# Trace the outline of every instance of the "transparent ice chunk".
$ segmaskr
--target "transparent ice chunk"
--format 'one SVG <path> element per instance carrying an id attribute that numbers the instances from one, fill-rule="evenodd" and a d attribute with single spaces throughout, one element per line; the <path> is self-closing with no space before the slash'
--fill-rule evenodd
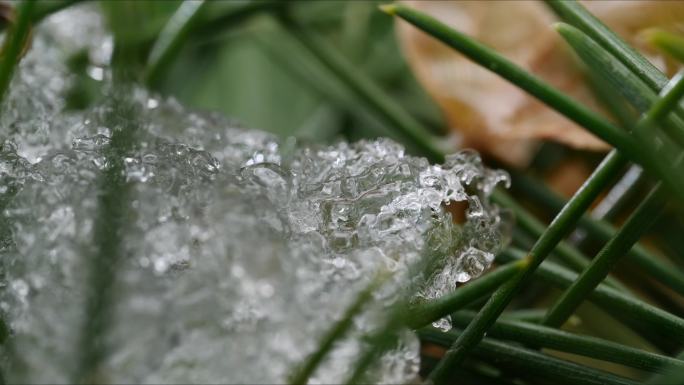
<path id="1" fill-rule="evenodd" d="M 498 209 L 487 201 L 493 187 L 508 181 L 504 172 L 487 169 L 475 151 L 463 151 L 449 156 L 443 165 L 431 165 L 423 158 L 408 155 L 402 146 L 386 138 L 325 146 L 301 146 L 260 131 L 246 129 L 218 115 L 194 111 L 140 89 L 120 90 L 130 107 L 108 100 L 84 111 L 65 111 L 63 83 L 34 86 L 66 74 L 62 57 L 64 50 L 87 49 L 97 63 L 106 63 L 108 36 L 95 24 L 86 26 L 89 38 L 55 47 L 50 41 L 85 35 L 59 30 L 63 24 L 50 20 L 35 33 L 37 46 L 21 64 L 0 119 L 1 128 L 13 134 L 0 148 L 0 200 L 3 209 L 0 251 L 5 273 L 1 281 L 0 306 L 13 333 L 2 354 L 8 382 L 72 383 L 88 298 L 91 294 L 87 270 L 97 256 L 95 237 L 100 199 L 104 192 L 103 173 L 112 168 L 112 137 L 124 124 L 137 127 L 132 145 L 120 154 L 123 178 L 129 190 L 123 227 L 107 229 L 121 233 L 120 262 L 113 271 L 112 301 L 106 333 L 100 337 L 106 353 L 96 375 L 104 381 L 116 383 L 284 383 L 292 369 L 317 348 L 317 342 L 379 272 L 394 272 L 390 281 L 377 291 L 346 337 L 340 341 L 312 377 L 310 383 L 340 383 L 365 345 L 363 336 L 381 325 L 386 312 L 411 281 L 412 267 L 427 256 L 438 256 L 438 269 L 419 286 L 416 301 L 438 297 L 486 271 L 505 239 L 506 223 Z M 403 330 L 398 341 L 367 374 L 367 382 L 409 383 L 417 379 L 420 346 L 414 332 Z M 463 223 L 455 223 L 445 206 L 456 201 L 467 203 Z M 94 10 L 81 6 L 71 18 Z M 109 81 L 106 68 L 101 81 Z M 446 318 L 439 325 L 449 328 Z"/>

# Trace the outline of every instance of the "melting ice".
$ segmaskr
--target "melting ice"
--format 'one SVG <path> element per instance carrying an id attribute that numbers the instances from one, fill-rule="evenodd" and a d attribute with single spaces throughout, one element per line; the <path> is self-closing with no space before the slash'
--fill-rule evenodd
<path id="1" fill-rule="evenodd" d="M 93 378 L 112 383 L 283 383 L 294 366 L 316 349 L 316 343 L 378 272 L 392 272 L 392 279 L 374 294 L 372 303 L 355 321 L 353 329 L 316 371 L 310 383 L 340 383 L 364 346 L 360 337 L 379 326 L 382 313 L 397 299 L 414 272 L 411 267 L 427 255 L 441 255 L 438 269 L 420 285 L 416 298 L 436 298 L 485 271 L 503 240 L 501 213 L 486 200 L 493 187 L 507 178 L 504 173 L 485 168 L 476 152 L 464 151 L 451 155 L 443 165 L 430 165 L 425 159 L 407 155 L 401 146 L 387 139 L 325 146 L 300 146 L 256 130 L 247 130 L 219 116 L 191 111 L 172 100 L 161 100 L 141 90 L 116 91 L 116 98 L 81 112 L 65 112 L 63 95 L 69 80 L 59 54 L 74 47 L 48 45 L 47 39 L 68 34 L 55 19 L 46 21 L 29 56 L 22 63 L 1 117 L 2 131 L 12 133 L 0 150 L 0 200 L 3 210 L 0 250 L 4 269 L 0 307 L 13 333 L 4 350 L 4 372 L 10 382 L 70 383 L 77 368 L 87 300 L 93 296 L 88 274 L 97 255 L 96 231 L 115 231 L 121 240 L 118 263 L 110 270 L 112 282 L 106 331 L 98 341 L 106 353 Z M 419 364 L 418 338 L 407 329 L 395 349 L 387 353 L 369 373 L 368 382 L 407 383 L 416 378 Z M 112 156 L 120 157 L 128 201 L 122 210 L 123 226 L 97 219 L 105 186 L 102 175 L 112 168 Z M 136 127 L 132 144 L 121 153 L 112 150 L 112 136 L 128 126 Z M 446 205 L 459 201 L 468 203 L 464 223 L 454 223 Z M 82 43 L 95 57 L 108 37 L 93 24 L 87 36 L 100 36 L 99 44 Z M 124 100 L 131 106 L 122 113 L 119 101 Z M 88 7 L 66 12 L 93 12 Z"/>

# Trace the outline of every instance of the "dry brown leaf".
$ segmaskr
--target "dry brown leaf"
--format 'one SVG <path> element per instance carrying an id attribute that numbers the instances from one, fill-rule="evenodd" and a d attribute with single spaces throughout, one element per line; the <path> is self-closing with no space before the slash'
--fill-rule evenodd
<path id="1" fill-rule="evenodd" d="M 462 146 L 475 148 L 498 158 L 514 166 L 522 166 L 528 163 L 540 139 L 554 140 L 575 148 L 600 151 L 608 150 L 608 146 L 596 137 L 492 73 L 474 64 L 464 57 L 405 22 L 398 24 L 398 34 L 405 54 L 418 79 L 442 109 L 452 129 L 459 132 Z M 601 110 L 569 50 L 551 27 L 557 19 L 543 3 L 535 1 L 407 1 L 408 5 L 424 12 L 490 46 L 517 64 L 582 102 L 593 110 Z M 684 20 L 684 2 L 668 1 L 584 1 L 588 9 L 633 44 L 638 32 L 648 27 L 673 25 Z M 661 68 L 666 67 L 662 59 L 651 55 L 651 59 Z"/>

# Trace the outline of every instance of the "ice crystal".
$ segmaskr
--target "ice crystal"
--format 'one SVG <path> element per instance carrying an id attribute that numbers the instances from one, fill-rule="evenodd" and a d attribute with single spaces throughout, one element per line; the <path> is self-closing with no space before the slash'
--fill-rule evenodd
<path id="1" fill-rule="evenodd" d="M 0 200 L 3 206 L 1 254 L 5 273 L 0 305 L 12 331 L 3 362 L 8 381 L 38 383 L 69 383 L 78 374 L 89 299 L 93 297 L 92 270 L 101 253 L 97 240 L 111 232 L 118 240 L 116 260 L 107 266 L 108 292 L 107 326 L 97 342 L 105 353 L 93 379 L 117 383 L 283 383 L 291 370 L 316 348 L 318 341 L 378 272 L 390 272 L 392 278 L 373 294 L 372 303 L 356 318 L 352 331 L 335 348 L 311 379 L 311 383 L 340 383 L 364 347 L 362 336 L 380 326 L 383 314 L 414 280 L 419 261 L 437 256 L 437 267 L 420 281 L 415 300 L 435 298 L 482 273 L 489 266 L 504 237 L 500 212 L 486 199 L 495 185 L 508 179 L 504 173 L 485 168 L 476 152 L 464 151 L 449 156 L 443 165 L 431 165 L 423 158 L 407 155 L 401 145 L 386 139 L 322 146 L 299 146 L 291 139 L 282 141 L 266 133 L 242 128 L 220 116 L 191 111 L 173 100 L 165 100 L 138 89 L 118 90 L 99 104 L 84 111 L 65 112 L 61 85 L 37 93 L 31 86 L 37 76 L 47 78 L 60 68 L 53 53 L 46 52 L 23 61 L 2 117 L 2 129 L 13 133 L 0 149 Z M 413 332 L 404 330 L 397 344 L 369 372 L 367 381 L 389 383 L 411 382 L 417 375 L 419 363 L 418 340 Z M 123 205 L 115 211 L 120 220 L 102 217 L 102 204 L 113 183 L 108 178 L 121 179 Z M 456 223 L 445 206 L 458 201 L 467 203 L 464 223 Z M 102 45 L 84 42 L 82 48 Z M 130 140 L 118 145 L 120 136 Z"/>

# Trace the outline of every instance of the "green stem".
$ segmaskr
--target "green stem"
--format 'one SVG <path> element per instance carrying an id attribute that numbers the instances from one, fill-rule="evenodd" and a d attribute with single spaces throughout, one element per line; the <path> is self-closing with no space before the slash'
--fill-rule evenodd
<path id="1" fill-rule="evenodd" d="M 658 98 L 658 94 L 622 63 L 581 31 L 564 23 L 558 23 L 555 28 L 589 68 L 603 79 L 640 112 L 646 112 Z M 665 114 L 658 120 L 663 120 L 662 129 L 679 145 L 684 147 L 684 122 L 676 114 L 669 117 Z M 666 111 L 670 111 L 674 108 L 670 106 Z"/>
<path id="2" fill-rule="evenodd" d="M 679 294 L 684 296 L 684 274 L 675 266 L 665 261 L 660 257 L 652 253 L 640 244 L 635 244 L 627 254 L 628 260 L 654 277 L 660 282 Z M 566 203 L 564 199 L 557 195 L 542 183 L 529 177 L 517 176 L 514 180 L 514 185 L 523 188 L 525 193 L 536 201 L 555 211 L 559 211 Z M 601 242 L 607 242 L 617 233 L 617 229 L 608 222 L 601 220 L 595 220 L 583 215 L 578 222 L 580 227 L 586 230 L 591 238 Z"/>
<path id="3" fill-rule="evenodd" d="M 49 1 L 39 1 L 36 6 L 32 15 L 31 21 L 35 24 L 41 21 L 45 18 L 52 14 L 60 11 L 71 6 L 80 3 L 86 0 L 51 0 Z"/>
<path id="4" fill-rule="evenodd" d="M 619 320 L 631 320 L 638 324 L 646 331 L 678 344 L 684 343 L 684 319 L 678 317 L 640 300 L 626 295 L 604 284 L 599 284 L 593 292 L 589 295 L 588 299 L 611 314 L 620 315 Z M 570 287 L 578 278 L 577 274 L 554 263 L 547 261 L 540 265 L 534 275 L 544 282 L 563 289 Z M 523 251 L 509 248 L 497 256 L 497 261 L 506 262 L 527 258 Z"/>
<path id="5" fill-rule="evenodd" d="M 525 349 L 485 337 L 474 350 L 474 355 L 486 361 L 493 363 L 498 368 L 510 368 L 523 378 L 539 379 L 543 379 L 542 383 L 582 385 L 606 385 L 610 384 L 637 385 L 635 381 L 546 355 L 533 350 Z M 431 328 L 419 330 L 419 335 L 422 340 L 442 346 L 450 346 L 460 337 L 457 328 L 449 332 L 443 333 Z"/>
<path id="6" fill-rule="evenodd" d="M 662 213 L 665 207 L 662 188 L 659 183 L 637 208 L 614 237 L 607 243 L 592 261 L 589 267 L 582 272 L 577 281 L 563 293 L 555 305 L 550 308 L 542 323 L 547 326 L 560 327 L 598 284 L 604 279 L 619 260 L 639 239 L 644 231 L 648 230 Z"/>
<path id="7" fill-rule="evenodd" d="M 492 201 L 513 211 L 517 223 L 534 237 L 537 239 L 545 232 L 546 226 L 520 205 L 509 195 L 500 189 L 495 189 L 491 196 Z M 590 260 L 581 252 L 562 240 L 556 247 L 556 253 L 563 258 L 563 261 L 574 270 L 581 271 L 590 265 Z M 608 283 L 617 288 L 626 292 L 630 291 L 618 281 L 612 277 L 608 277 Z"/>
<path id="8" fill-rule="evenodd" d="M 556 329 L 527 322 L 504 320 L 499 320 L 493 326 L 487 335 L 506 340 L 520 342 L 533 347 L 541 347 L 598 359 L 652 372 L 664 372 L 672 366 L 684 368 L 684 361 L 630 347 L 594 337 L 574 334 Z M 464 328 L 474 317 L 476 313 L 463 311 L 452 315 L 452 323 Z"/>
<path id="9" fill-rule="evenodd" d="M 628 169 L 609 191 L 606 195 L 596 206 L 590 213 L 590 218 L 598 220 L 612 220 L 616 218 L 621 210 L 625 208 L 630 199 L 635 197 L 638 191 L 638 187 L 645 180 L 643 170 L 639 165 L 631 165 Z"/>
<path id="10" fill-rule="evenodd" d="M 226 10 L 221 11 L 209 10 L 203 14 L 202 22 L 194 23 L 192 29 L 192 34 L 200 36 L 213 36 L 225 31 L 228 28 L 232 28 L 239 23 L 249 19 L 254 16 L 267 13 L 275 13 L 289 6 L 291 3 L 279 0 L 261 0 L 257 1 L 250 1 L 243 4 L 233 6 Z"/>
<path id="11" fill-rule="evenodd" d="M 384 328 L 373 333 L 364 339 L 368 347 L 360 356 L 354 365 L 348 378 L 341 383 L 348 385 L 360 384 L 369 367 L 377 360 L 384 351 L 388 350 L 396 343 L 398 334 L 403 324 L 401 320 L 403 312 L 394 312 L 390 317 L 390 321 L 386 324 Z"/>
<path id="12" fill-rule="evenodd" d="M 133 137 L 138 127 L 136 122 L 131 120 L 129 116 L 135 116 L 137 111 L 122 97 L 114 95 L 119 99 L 115 109 L 108 114 L 106 124 L 111 127 L 115 127 L 106 156 L 107 167 L 99 178 L 99 187 L 98 204 L 93 226 L 93 245 L 96 251 L 89 259 L 85 267 L 88 271 L 88 286 L 83 323 L 78 340 L 79 346 L 73 383 L 103 383 L 102 365 L 106 358 L 107 351 L 106 336 L 110 326 L 115 298 L 115 287 L 117 275 L 123 256 L 124 231 L 128 222 L 131 186 L 126 180 L 124 158 L 133 146 Z"/>
<path id="13" fill-rule="evenodd" d="M 347 309 L 341 318 L 323 336 L 318 345 L 318 348 L 310 355 L 306 359 L 302 364 L 297 367 L 289 377 L 289 384 L 307 384 L 311 375 L 313 374 L 330 350 L 332 350 L 334 343 L 344 336 L 352 326 L 354 318 L 372 298 L 373 294 L 382 284 L 387 278 L 388 274 L 382 274 L 377 277 L 363 290 L 358 294 L 356 299 Z"/>
<path id="14" fill-rule="evenodd" d="M 578 28 L 588 35 L 617 58 L 635 74 L 654 90 L 658 91 L 666 84 L 668 80 L 666 76 L 661 72 L 649 61 L 623 40 L 594 16 L 575 0 L 545 0 L 548 6 L 566 22 Z"/>
<path id="15" fill-rule="evenodd" d="M 632 139 L 623 131 L 605 119 L 532 74 L 526 71 L 488 47 L 465 35 L 450 28 L 432 17 L 407 7 L 396 4 L 391 4 L 380 7 L 386 13 L 400 17 L 442 42 L 463 54 L 478 64 L 488 69 L 517 86 L 547 105 L 614 146 L 634 160 L 641 160 L 641 154 Z"/>
<path id="16" fill-rule="evenodd" d="M 523 270 L 499 288 L 485 305 L 473 322 L 469 325 L 430 375 L 430 379 L 437 383 L 441 383 L 448 378 L 451 368 L 461 363 L 468 353 L 481 339 L 489 328 L 499 316 L 510 302 L 521 286 L 528 282 L 535 270 L 553 250 L 563 237 L 567 235 L 575 223 L 586 210 L 603 188 L 619 170 L 624 164 L 624 160 L 616 151 L 612 151 L 556 217 L 532 248 L 525 260 L 529 262 Z"/>
<path id="17" fill-rule="evenodd" d="M 430 375 L 430 379 L 436 383 L 444 382 L 448 378 L 450 369 L 465 358 L 469 350 L 478 343 L 488 328 L 498 317 L 522 285 L 528 281 L 534 271 L 588 208 L 598 194 L 626 163 L 626 159 L 613 150 L 604 161 L 558 215 L 533 247 L 526 259 L 530 262 L 528 267 L 497 290 L 480 312 L 474 322 L 470 324 Z M 626 139 L 626 135 L 606 121 L 532 75 L 526 72 L 490 49 L 428 16 L 400 5 L 391 5 L 383 7 L 386 12 L 397 15 L 406 20 L 482 65 L 515 84 L 571 119 L 587 128 L 636 160 L 641 158 L 630 139 Z"/>
<path id="18" fill-rule="evenodd" d="M 680 35 L 671 33 L 661 29 L 654 29 L 646 32 L 646 37 L 647 41 L 680 62 L 684 62 L 684 37 Z"/>
<path id="19" fill-rule="evenodd" d="M 411 309 L 408 313 L 408 318 L 406 322 L 409 327 L 415 329 L 425 326 L 446 316 L 447 316 L 493 291 L 525 266 L 519 260 L 499 267 L 477 279 L 437 299 L 415 305 Z"/>
<path id="20" fill-rule="evenodd" d="M 190 1 L 186 0 L 181 3 L 176 11 L 171 17 L 160 33 L 151 50 L 149 55 L 147 64 L 146 81 L 148 85 L 153 86 L 157 84 L 184 44 L 202 12 L 208 2 L 204 0 L 194 0 Z"/>
<path id="21" fill-rule="evenodd" d="M 543 318 L 546 312 L 546 309 L 538 309 L 524 309 L 507 311 L 503 313 L 501 319 L 512 321 L 535 323 L 540 322 Z"/>
<path id="22" fill-rule="evenodd" d="M 656 103 L 657 97 L 654 92 L 617 59 L 581 31 L 569 25 L 562 23 L 557 23 L 556 28 L 559 33 L 587 65 L 591 70 L 605 79 L 619 91 L 640 111 L 648 110 L 653 105 L 656 110 L 650 112 L 633 128 L 632 132 L 647 151 L 642 151 L 644 166 L 661 177 L 669 188 L 684 202 L 684 184 L 679 175 L 679 170 L 673 169 L 672 164 L 676 163 L 680 149 L 660 134 L 659 126 L 665 127 L 668 135 L 676 140 L 680 145 L 684 145 L 684 123 L 676 116 L 668 116 L 669 112 L 675 108 L 682 92 L 679 88 L 676 81 L 672 88 L 664 91 L 672 95 L 660 103 Z"/>
<path id="23" fill-rule="evenodd" d="M 27 43 L 27 39 L 29 38 L 33 11 L 35 7 L 36 1 L 34 0 L 21 1 L 17 11 L 16 21 L 11 26 L 2 47 L 3 56 L 0 62 L 0 103 L 8 90 L 15 69 L 20 59 L 20 56 Z"/>
<path id="24" fill-rule="evenodd" d="M 436 140 L 426 129 L 399 105 L 391 99 L 368 77 L 357 69 L 340 54 L 307 30 L 292 18 L 283 17 L 281 20 L 288 31 L 302 43 L 314 56 L 347 85 L 352 92 L 370 106 L 377 114 L 381 118 L 392 127 L 396 128 L 410 143 L 418 148 L 432 161 L 439 162 L 444 161 L 444 151 L 437 145 Z"/>

